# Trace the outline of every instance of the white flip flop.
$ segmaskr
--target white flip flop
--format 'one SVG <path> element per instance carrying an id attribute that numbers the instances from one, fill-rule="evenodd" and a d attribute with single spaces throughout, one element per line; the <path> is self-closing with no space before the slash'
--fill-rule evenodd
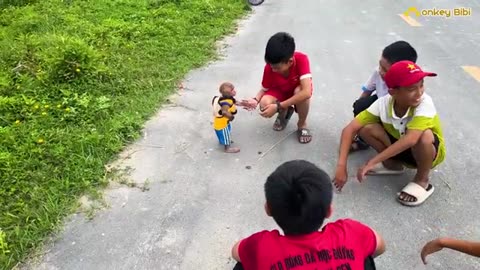
<path id="1" fill-rule="evenodd" d="M 397 200 L 402 204 L 408 206 L 416 206 L 420 205 L 428 198 L 433 194 L 434 190 L 434 186 L 430 184 L 429 185 L 430 189 L 428 190 L 427 190 L 421 186 L 416 183 L 412 182 L 411 182 L 405 186 L 402 190 L 402 191 L 398 193 L 397 194 Z M 408 194 L 409 195 L 418 199 L 414 202 L 406 202 L 404 201 L 399 199 L 401 192 Z"/>
<path id="2" fill-rule="evenodd" d="M 367 175 L 396 175 L 403 174 L 405 170 L 403 167 L 402 170 L 392 170 L 384 167 L 382 163 L 380 163 L 376 165 L 371 171 L 367 172 Z"/>

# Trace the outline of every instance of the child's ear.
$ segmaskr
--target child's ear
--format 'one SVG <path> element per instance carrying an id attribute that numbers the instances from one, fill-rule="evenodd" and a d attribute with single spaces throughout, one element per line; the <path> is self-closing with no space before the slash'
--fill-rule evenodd
<path id="1" fill-rule="evenodd" d="M 394 95 L 396 92 L 397 91 L 393 88 L 389 88 L 388 91 L 388 92 L 390 95 Z"/>
<path id="2" fill-rule="evenodd" d="M 327 210 L 327 213 L 325 217 L 326 219 L 330 218 L 333 212 L 333 208 L 331 203 Z"/>
<path id="3" fill-rule="evenodd" d="M 265 202 L 264 206 L 266 214 L 271 217 L 272 216 L 270 208 L 267 202 Z"/>

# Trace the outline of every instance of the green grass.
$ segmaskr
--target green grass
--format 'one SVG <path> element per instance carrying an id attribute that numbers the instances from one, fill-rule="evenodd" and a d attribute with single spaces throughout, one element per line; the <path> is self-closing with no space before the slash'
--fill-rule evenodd
<path id="1" fill-rule="evenodd" d="M 244 0 L 40 0 L 0 0 L 0 104 L 0 269 L 10 269 L 39 246 L 46 237 L 60 226 L 64 217 L 76 209 L 78 198 L 83 194 L 93 192 L 106 185 L 104 165 L 113 159 L 122 148 L 138 136 L 142 125 L 174 90 L 176 85 L 189 70 L 204 64 L 215 55 L 214 42 L 234 29 L 235 21 L 248 11 Z"/>

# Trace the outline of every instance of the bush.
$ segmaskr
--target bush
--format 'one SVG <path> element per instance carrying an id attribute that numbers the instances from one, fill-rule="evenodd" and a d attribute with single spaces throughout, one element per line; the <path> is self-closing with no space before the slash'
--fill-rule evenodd
<path id="1" fill-rule="evenodd" d="M 6 8 L 10 6 L 22 6 L 30 4 L 32 4 L 38 1 L 39 0 L 1 0 L 0 4 L 0 8 Z"/>

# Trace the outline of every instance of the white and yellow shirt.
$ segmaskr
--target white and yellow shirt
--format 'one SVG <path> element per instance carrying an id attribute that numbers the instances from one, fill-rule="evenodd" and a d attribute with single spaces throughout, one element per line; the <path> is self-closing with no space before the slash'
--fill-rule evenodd
<path id="1" fill-rule="evenodd" d="M 424 93 L 418 106 L 409 108 L 404 116 L 396 116 L 394 109 L 394 100 L 392 96 L 388 95 L 381 97 L 377 100 L 367 109 L 356 116 L 356 118 L 363 126 L 374 123 L 381 123 L 387 133 L 397 139 L 404 135 L 408 129 L 413 130 L 425 130 L 430 129 L 439 138 L 439 144 L 437 156 L 433 163 L 433 167 L 434 167 L 441 163 L 445 158 L 446 152 L 443 135 L 441 127 L 441 123 L 432 99 L 430 96 Z"/>

